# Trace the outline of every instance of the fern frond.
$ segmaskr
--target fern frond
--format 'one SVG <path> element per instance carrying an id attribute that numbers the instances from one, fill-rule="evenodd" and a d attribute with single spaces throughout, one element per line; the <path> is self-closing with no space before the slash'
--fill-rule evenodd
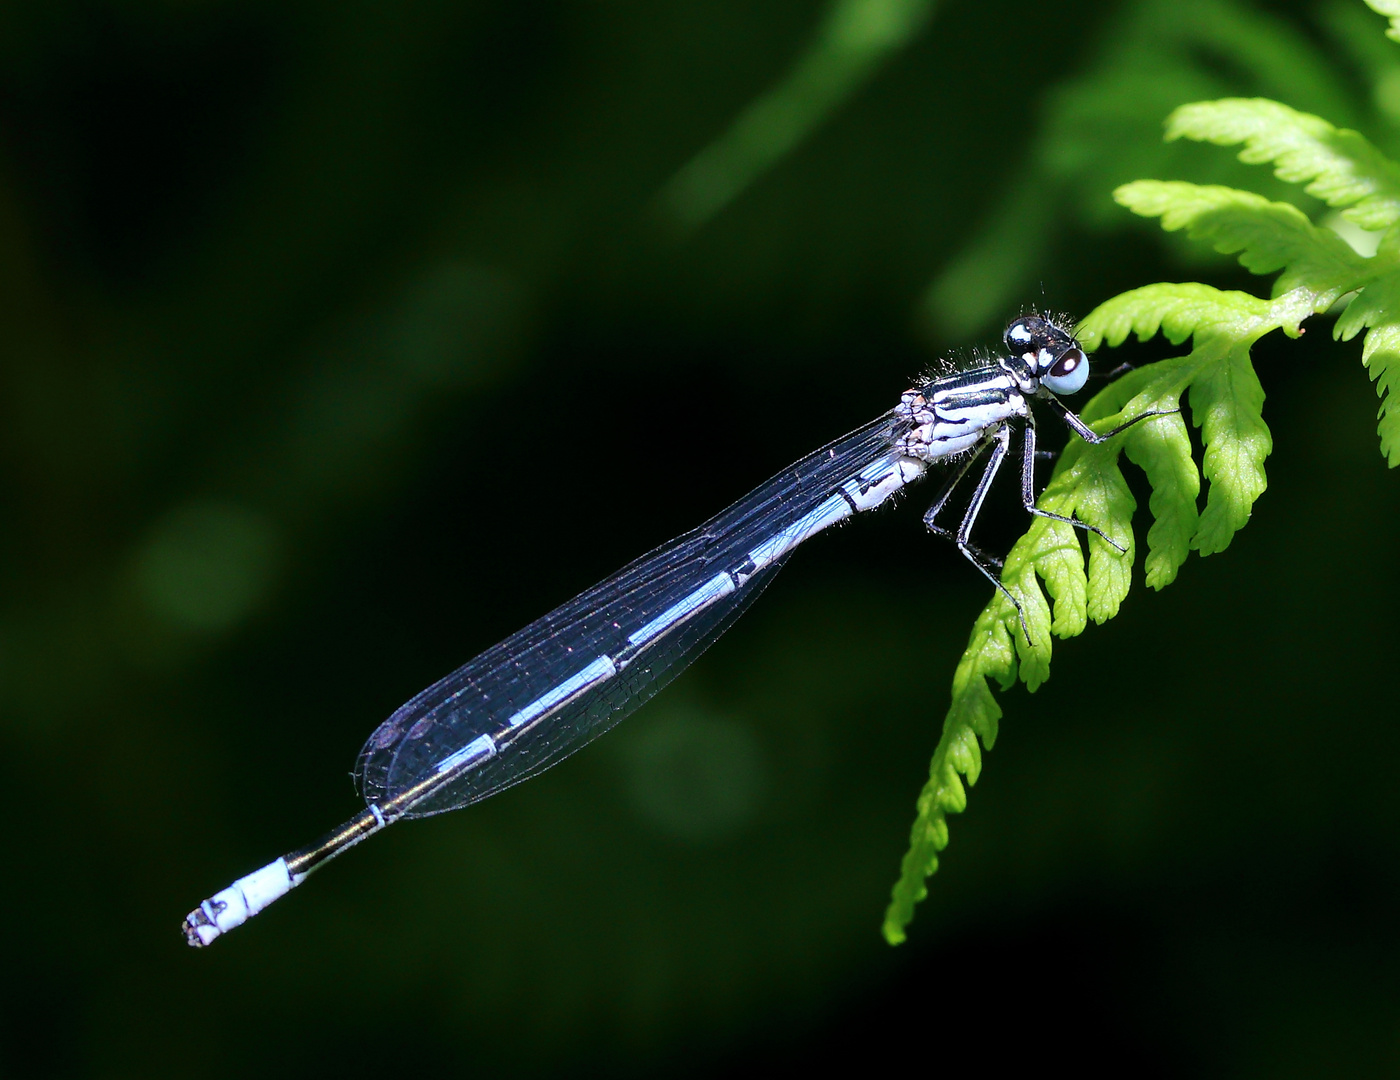
<path id="1" fill-rule="evenodd" d="M 1117 452 L 1106 447 L 1075 443 L 1065 454 L 1041 500 L 1043 507 L 1099 528 L 1127 550 L 1122 555 L 1092 533 L 1088 538 L 1089 553 L 1085 611 L 1075 619 L 1081 623 L 1085 616 L 1100 624 L 1115 615 L 1128 590 L 1135 546 L 1130 520 L 1137 506 L 1116 463 Z M 1024 539 L 1030 551 L 1029 563 L 1038 567 L 1044 552 L 1045 528 L 1031 528 Z M 1045 667 L 1028 686 L 1036 687 L 1048 678 L 1048 647 Z M 1108 427 L 1122 421 L 1117 416 L 1110 422 L 1093 426 Z"/>
<path id="2" fill-rule="evenodd" d="M 1192 456 L 1190 440 L 1182 417 L 1178 413 L 1132 434 L 1125 441 L 1125 451 L 1130 461 L 1144 472 L 1150 486 L 1149 508 L 1153 521 L 1147 532 L 1148 553 L 1145 560 L 1145 583 L 1158 591 L 1170 584 L 1185 561 L 1198 530 L 1200 517 L 1197 506 L 1200 489 L 1200 476 Z"/>
<path id="3" fill-rule="evenodd" d="M 1400 391 L 1400 273 L 1392 273 L 1366 287 L 1353 301 L 1339 319 L 1334 329 L 1334 336 L 1339 340 L 1349 340 L 1362 330 L 1367 328 L 1362 357 L 1381 399 L 1378 430 L 1382 452 L 1391 468 L 1400 466 L 1400 410 L 1396 396 Z"/>
<path id="4" fill-rule="evenodd" d="M 1202 472 L 1211 484 L 1205 509 L 1197 520 L 1193 511 L 1199 486 L 1184 429 L 1175 432 L 1159 423 L 1129 431 L 1125 440 L 1129 458 L 1143 467 L 1154 490 L 1150 508 L 1156 521 L 1149 533 L 1149 583 L 1159 588 L 1173 580 L 1188 546 L 1206 554 L 1222 551 L 1247 520 L 1253 504 L 1265 488 L 1263 462 L 1273 446 L 1262 416 L 1263 392 L 1247 356 L 1254 341 L 1276 328 L 1296 333 L 1299 314 L 1296 294 L 1288 294 L 1269 304 L 1247 294 L 1222 292 L 1200 284 L 1151 286 L 1121 295 L 1100 306 L 1080 326 L 1081 341 L 1090 349 L 1102 342 L 1119 343 L 1134 329 L 1143 340 L 1160 324 L 1174 343 L 1193 335 L 1195 346 L 1189 355 L 1138 370 L 1096 398 L 1084 412 L 1091 416 L 1101 399 L 1113 400 L 1130 393 L 1162 402 L 1178 402 L 1189 387 L 1191 412 L 1205 443 Z M 1194 526 L 1188 537 L 1181 530 L 1188 521 Z"/>
<path id="5" fill-rule="evenodd" d="M 1368 6 L 1378 13 L 1389 18 L 1390 25 L 1386 32 L 1387 36 L 1393 40 L 1400 42 L 1400 3 L 1395 0 L 1365 0 Z"/>
<path id="6" fill-rule="evenodd" d="M 1193 382 L 1190 393 L 1191 408 L 1205 445 L 1201 470 L 1211 487 L 1192 545 L 1204 555 L 1225 551 L 1236 532 L 1247 523 L 1254 502 L 1266 487 L 1263 462 L 1273 448 L 1270 432 L 1261 415 L 1265 395 L 1251 364 L 1248 339 L 1232 341 L 1214 339 L 1208 347 L 1215 354 Z"/>
<path id="7" fill-rule="evenodd" d="M 938 855 L 948 844 L 947 813 L 958 813 L 966 808 L 966 795 L 961 776 L 974 785 L 982 769 L 978 739 L 989 750 L 994 745 L 1002 712 L 986 681 L 994 677 L 1004 691 L 1016 680 L 1017 664 L 1005 613 L 1011 606 L 999 595 L 979 616 L 968 645 L 953 677 L 953 703 L 945 720 L 942 734 L 931 763 L 929 779 L 918 797 L 916 818 L 883 928 L 886 939 L 893 945 L 903 941 L 916 904 L 927 896 L 926 880 L 938 869 Z"/>
<path id="8" fill-rule="evenodd" d="M 1081 323 L 1076 333 L 1085 350 L 1094 351 L 1103 343 L 1116 347 L 1132 332 L 1140 341 L 1146 341 L 1160 332 L 1174 345 L 1181 344 L 1200 328 L 1222 322 L 1263 321 L 1270 311 L 1270 303 L 1240 291 L 1222 291 L 1200 283 L 1165 283 L 1146 286 L 1124 293 L 1102 304 Z M 1107 389 L 1121 393 L 1124 385 L 1133 386 L 1136 372 Z"/>
<path id="9" fill-rule="evenodd" d="M 1290 183 L 1305 183 L 1305 191 L 1331 206 L 1343 209 L 1343 215 L 1364 229 L 1382 230 L 1400 220 L 1400 166 L 1388 159 L 1358 132 L 1337 128 L 1322 119 L 1271 100 L 1234 98 L 1186 105 L 1175 110 L 1167 120 L 1167 141 L 1184 138 L 1221 145 L 1245 144 L 1238 158 L 1248 164 L 1274 163 L 1275 176 Z"/>
<path id="10" fill-rule="evenodd" d="M 1291 204 L 1271 201 L 1253 193 L 1220 186 L 1145 180 L 1123 185 L 1114 192 L 1115 200 L 1140 216 L 1159 216 L 1165 231 L 1185 230 L 1191 239 L 1208 243 L 1222 254 L 1237 254 L 1241 264 L 1256 275 L 1283 271 L 1274 284 L 1274 295 L 1305 288 L 1313 294 L 1313 311 L 1324 311 L 1368 273 L 1367 262 L 1334 232 L 1314 226 L 1301 211 Z"/>
<path id="11" fill-rule="evenodd" d="M 948 840 L 947 814 L 966 807 L 962 776 L 974 784 L 981 766 L 977 737 L 990 749 L 1000 715 L 988 679 L 1006 688 L 1019 677 L 1032 692 L 1048 679 L 1052 636 L 1069 637 L 1116 614 L 1129 589 L 1135 548 L 1131 521 L 1136 505 L 1119 464 L 1122 453 L 1143 471 L 1151 487 L 1145 581 L 1157 590 L 1172 582 L 1193 548 L 1203 556 L 1225 551 L 1267 487 L 1264 465 L 1273 439 L 1263 416 L 1264 392 L 1249 356 L 1255 342 L 1275 329 L 1297 338 L 1303 320 L 1355 294 L 1333 332 L 1342 341 L 1366 330 L 1363 358 L 1381 398 L 1379 431 L 1382 451 L 1392 466 L 1400 465 L 1400 298 L 1400 170 L 1360 135 L 1269 100 L 1232 99 L 1182 106 L 1168 120 L 1167 140 L 1184 138 L 1245 147 L 1238 156 L 1246 163 L 1273 163 L 1278 178 L 1298 184 L 1368 230 L 1387 230 L 1373 256 L 1360 255 L 1331 230 L 1317 227 L 1294 205 L 1235 188 L 1143 179 L 1118 187 L 1113 196 L 1122 206 L 1230 255 L 1255 274 L 1275 274 L 1270 301 L 1197 283 L 1152 285 L 1122 294 L 1100 305 L 1077 329 L 1086 350 L 1161 333 L 1175 345 L 1192 340 L 1190 353 L 1136 370 L 1101 391 L 1081 412 L 1082 419 L 1102 433 L 1144 414 L 1156 414 L 1105 443 L 1070 442 L 1040 500 L 1041 508 L 1094 525 L 1126 549 L 1122 554 L 1090 533 L 1086 568 L 1080 538 L 1064 523 L 1037 517 L 1009 555 L 1001 579 L 1025 610 L 1025 633 L 1020 633 L 1015 608 L 999 595 L 981 612 L 954 679 L 953 698 L 918 808 L 911 845 L 884 921 L 886 938 L 898 942 Z M 1392 36 L 1400 40 L 1400 0 L 1367 0 L 1392 20 Z M 1184 407 L 1201 433 L 1203 453 L 1198 469 L 1181 411 Z M 1202 477 L 1208 484 L 1204 509 L 1197 510 Z"/>

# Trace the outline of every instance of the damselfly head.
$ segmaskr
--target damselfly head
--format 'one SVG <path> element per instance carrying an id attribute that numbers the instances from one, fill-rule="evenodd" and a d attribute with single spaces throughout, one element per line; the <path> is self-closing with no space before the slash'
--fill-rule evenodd
<path id="1" fill-rule="evenodd" d="M 1050 320 L 1037 316 L 1022 316 L 1012 321 L 1006 330 L 1005 341 L 1011 354 L 1023 360 L 1047 390 L 1058 395 L 1076 394 L 1085 384 L 1089 372 L 1088 359 L 1072 334 Z"/>

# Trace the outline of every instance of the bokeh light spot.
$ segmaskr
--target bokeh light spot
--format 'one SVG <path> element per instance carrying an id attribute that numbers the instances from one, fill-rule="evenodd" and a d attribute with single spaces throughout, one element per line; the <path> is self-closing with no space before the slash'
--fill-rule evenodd
<path id="1" fill-rule="evenodd" d="M 664 835 L 693 842 L 707 842 L 732 834 L 752 820 L 761 803 L 766 779 L 761 750 L 751 726 L 732 719 L 709 715 L 696 709 L 683 709 L 654 719 L 636 738 L 627 757 L 628 788 L 633 806 L 648 824 Z"/>
<path id="2" fill-rule="evenodd" d="M 234 504 L 215 501 L 201 501 L 184 504 L 160 519 L 137 556 L 135 572 L 137 589 L 143 602 L 154 614 L 179 627 L 206 632 L 229 628 L 244 619 L 266 598 L 275 577 L 278 544 L 276 526 L 259 512 Z"/>

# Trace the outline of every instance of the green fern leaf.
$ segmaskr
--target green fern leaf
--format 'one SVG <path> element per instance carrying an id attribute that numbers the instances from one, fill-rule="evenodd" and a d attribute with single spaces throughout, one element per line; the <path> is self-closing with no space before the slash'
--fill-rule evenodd
<path id="1" fill-rule="evenodd" d="M 1068 447 L 1039 505 L 1066 515 L 1072 514 L 1082 521 L 1098 528 L 1126 549 L 1126 554 L 1121 554 L 1092 533 L 1088 538 L 1089 555 L 1086 594 L 1086 615 L 1100 624 L 1115 614 L 1129 589 L 1134 546 L 1130 520 L 1136 504 L 1116 463 L 1118 448 L 1088 445 L 1077 441 Z M 1105 423 L 1094 425 L 1106 428 L 1113 425 Z"/>
<path id="2" fill-rule="evenodd" d="M 1264 393 L 1247 354 L 1253 337 L 1232 340 L 1223 336 L 1202 344 L 1198 338 L 1197 352 L 1213 362 L 1203 363 L 1189 391 L 1192 411 L 1205 445 L 1201 471 L 1211 486 L 1193 545 L 1203 556 L 1225 550 L 1238 530 L 1248 521 L 1254 502 L 1266 488 L 1263 462 L 1272 449 L 1271 435 L 1262 417 Z"/>
<path id="3" fill-rule="evenodd" d="M 1196 506 L 1201 484 L 1184 421 L 1178 413 L 1128 430 L 1123 441 L 1128 458 L 1145 472 L 1151 488 L 1149 507 L 1155 521 L 1147 532 L 1148 552 L 1145 564 L 1147 584 L 1158 590 L 1171 582 L 1188 555 L 1200 519 Z M 1120 343 L 1133 328 L 1144 338 L 1154 331 L 1160 319 L 1164 334 L 1177 343 L 1204 327 L 1214 327 L 1224 313 L 1242 324 L 1259 323 L 1270 310 L 1268 305 L 1243 293 L 1223 293 L 1203 285 L 1180 286 L 1151 286 L 1116 298 L 1097 309 L 1078 331 L 1081 341 L 1096 345 L 1105 340 Z M 1155 411 L 1164 412 L 1176 409 L 1197 368 L 1191 356 L 1161 362 L 1128 374 L 1097 395 L 1082 412 L 1087 420 L 1124 412 Z"/>
<path id="4" fill-rule="evenodd" d="M 1320 118 L 1268 99 L 1232 99 L 1189 104 L 1176 109 L 1167 120 L 1167 140 L 1186 138 L 1222 145 L 1245 144 L 1238 158 L 1248 164 L 1274 163 L 1276 176 L 1285 181 L 1306 184 L 1304 191 L 1334 207 L 1344 208 L 1343 215 L 1365 229 L 1381 230 L 1400 220 L 1400 169 L 1357 132 L 1338 128 Z"/>
<path id="5" fill-rule="evenodd" d="M 1388 17 L 1390 21 L 1390 25 L 1386 32 L 1387 36 L 1400 43 L 1400 3 L 1395 0 L 1366 0 L 1367 5 L 1379 14 Z"/>
<path id="6" fill-rule="evenodd" d="M 1283 271 L 1273 286 L 1275 296 L 1303 288 L 1313 295 L 1312 310 L 1324 311 L 1368 273 L 1367 262 L 1332 231 L 1316 228 L 1300 210 L 1288 203 L 1274 202 L 1252 193 L 1219 186 L 1203 186 L 1182 182 L 1140 181 L 1121 186 L 1114 194 L 1116 200 L 1138 215 L 1161 217 L 1164 230 L 1186 229 L 1189 238 L 1209 243 L 1222 254 L 1238 254 L 1240 263 L 1255 274 Z"/>
<path id="7" fill-rule="evenodd" d="M 1160 332 L 1173 344 L 1180 344 L 1203 326 L 1212 326 L 1224 321 L 1237 324 L 1261 322 L 1267 319 L 1272 309 L 1268 302 L 1241 291 L 1222 291 L 1200 283 L 1164 283 L 1142 287 L 1119 295 L 1100 305 L 1081 324 L 1077 332 L 1081 344 L 1088 350 L 1095 350 L 1102 343 L 1117 347 L 1133 332 L 1140 341 L 1146 341 Z M 1128 380 L 1120 380 L 1112 389 L 1122 390 Z M 1084 413 L 1095 415 L 1092 402 Z"/>
<path id="8" fill-rule="evenodd" d="M 1124 441 L 1127 457 L 1145 473 L 1150 486 L 1149 509 L 1154 520 L 1147 533 L 1148 554 L 1145 560 L 1146 585 L 1159 590 L 1172 582 L 1186 559 L 1201 519 L 1196 507 L 1200 489 L 1200 476 L 1194 461 L 1189 436 L 1182 418 L 1177 415 L 1162 418 L 1155 423 L 1132 430 Z"/>
<path id="9" fill-rule="evenodd" d="M 1362 330 L 1367 328 L 1362 357 L 1381 399 L 1378 430 L 1382 452 L 1392 469 L 1400 464 L 1400 408 L 1395 407 L 1400 389 L 1400 274 L 1391 273 L 1364 288 L 1344 312 L 1334 328 L 1334 336 L 1340 340 L 1349 340 Z"/>
<path id="10" fill-rule="evenodd" d="M 1048 679 L 1052 646 L 1052 621 L 1050 604 L 1041 588 L 1035 572 L 1036 545 L 1029 543 L 1019 550 L 1015 546 L 1003 574 L 1003 579 L 1021 604 L 1021 615 L 1007 611 L 1007 619 L 1018 656 L 1020 678 L 1032 692 Z M 1025 631 L 1018 629 L 1021 616 L 1025 618 Z"/>
<path id="11" fill-rule="evenodd" d="M 1274 163 L 1278 177 L 1301 184 L 1366 228 L 1387 230 L 1374 257 L 1359 256 L 1332 231 L 1318 228 L 1295 206 L 1232 188 L 1146 180 L 1121 186 L 1114 197 L 1131 210 L 1231 255 L 1256 274 L 1277 274 L 1269 301 L 1196 283 L 1151 285 L 1114 297 L 1092 312 L 1076 332 L 1085 349 L 1120 345 L 1131 333 L 1144 340 L 1160 332 L 1176 345 L 1192 339 L 1191 353 L 1129 373 L 1092 398 L 1080 416 L 1101 433 L 1145 413 L 1164 413 L 1127 429 L 1122 438 L 1092 445 L 1072 439 L 1038 503 L 1041 508 L 1094 526 L 1126 549 L 1122 553 L 1090 533 L 1086 571 L 1080 537 L 1065 523 L 1037 517 L 1009 555 L 1001 580 L 1023 607 L 1024 633 L 1013 606 L 1000 594 L 982 611 L 954 679 L 953 699 L 918 809 L 911 845 L 886 914 L 885 935 L 899 942 L 948 839 L 947 815 L 967 805 L 961 776 L 974 783 L 981 764 L 978 736 L 989 749 L 1000 717 L 988 680 L 1007 688 L 1018 676 L 1033 691 L 1048 678 L 1052 636 L 1069 637 L 1116 614 L 1130 587 L 1134 548 L 1131 518 L 1137 506 L 1118 463 L 1123 453 L 1144 472 L 1151 487 L 1145 580 L 1158 590 L 1173 580 L 1192 549 L 1205 556 L 1227 549 L 1267 486 L 1264 465 L 1273 445 L 1263 414 L 1264 392 L 1250 360 L 1252 344 L 1274 329 L 1296 338 L 1304 319 L 1356 291 L 1334 334 L 1344 341 L 1366 330 L 1363 358 L 1382 398 L 1379 427 L 1382 450 L 1392 465 L 1400 464 L 1400 408 L 1390 408 L 1400 387 L 1400 170 L 1358 135 L 1273 102 L 1230 100 L 1182 107 L 1170 119 L 1168 137 L 1244 145 L 1242 161 Z M 1198 470 L 1180 405 L 1184 400 L 1205 447 Z M 1400 0 L 1367 0 L 1400 21 Z M 1209 484 L 1203 511 L 1197 509 L 1202 477 Z"/>
<path id="12" fill-rule="evenodd" d="M 1077 636 L 1086 626 L 1088 581 L 1085 569 L 1080 539 L 1073 527 L 1051 519 L 1041 519 L 1037 524 L 1043 523 L 1045 534 L 1031 545 L 1035 552 L 1032 561 L 1035 572 L 1045 582 L 1045 590 L 1054 601 L 1053 620 L 1049 629 L 1053 635 L 1063 638 Z M 1053 506 L 1053 499 L 1042 498 L 1040 505 L 1057 513 L 1065 513 Z"/>
<path id="13" fill-rule="evenodd" d="M 988 749 L 994 747 L 1001 711 L 986 680 L 993 678 L 1006 690 L 1016 680 L 1017 664 L 1006 615 L 1015 613 L 999 594 L 976 620 L 968 645 L 954 675 L 952 702 L 930 766 L 930 776 L 919 796 L 909 849 L 904 857 L 883 926 L 884 935 L 891 945 L 905 941 L 905 928 L 912 919 L 915 905 L 927 896 L 926 880 L 938 869 L 938 855 L 948 844 L 947 814 L 961 812 L 966 807 L 966 793 L 960 777 L 966 776 L 969 784 L 976 784 L 982 761 L 977 739 Z"/>
<path id="14" fill-rule="evenodd" d="M 1247 520 L 1254 502 L 1265 488 L 1263 462 L 1273 446 L 1262 416 L 1263 392 L 1248 357 L 1249 347 L 1265 333 L 1276 328 L 1296 331 L 1294 296 L 1285 296 L 1269 304 L 1242 293 L 1227 293 L 1197 284 L 1186 286 L 1151 286 L 1118 296 L 1096 309 L 1079 328 L 1087 348 L 1104 341 L 1119 343 L 1133 330 L 1143 339 L 1159 325 L 1175 343 L 1194 334 L 1195 350 L 1188 356 L 1133 373 L 1100 396 L 1109 401 L 1130 395 L 1156 409 L 1171 409 L 1189 387 L 1194 422 L 1201 427 L 1206 448 L 1202 471 L 1211 484 L 1206 509 L 1196 521 L 1194 507 L 1199 488 L 1184 428 L 1158 422 L 1133 431 L 1127 442 L 1129 457 L 1148 471 L 1154 494 L 1155 533 L 1149 530 L 1150 582 L 1160 587 L 1172 580 L 1183 559 L 1182 541 L 1204 554 L 1222 551 Z M 1100 401 L 1097 397 L 1084 412 L 1088 415 Z M 1194 523 L 1189 539 L 1181 531 Z"/>

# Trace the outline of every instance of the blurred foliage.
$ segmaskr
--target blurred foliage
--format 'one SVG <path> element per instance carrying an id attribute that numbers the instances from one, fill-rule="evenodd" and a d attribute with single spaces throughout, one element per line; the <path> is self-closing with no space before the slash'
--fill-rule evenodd
<path id="1" fill-rule="evenodd" d="M 1146 177 L 1175 176 L 1201 183 L 1245 186 L 1313 213 L 1318 204 L 1298 189 L 1265 180 L 1245 165 L 1185 143 L 1159 140 L 1162 118 L 1185 102 L 1229 96 L 1272 97 L 1346 127 L 1366 130 L 1382 151 L 1400 155 L 1400 54 L 1388 46 L 1377 29 L 1379 21 L 1358 2 L 1337 1 L 1319 6 L 1315 26 L 1303 28 L 1282 11 L 1229 0 L 1145 0 L 1124 6 L 1099 32 L 1094 65 L 1055 88 L 1044 105 L 1042 122 L 1015 149 L 1018 166 L 1007 179 L 1006 190 L 961 251 L 928 289 L 925 312 L 938 328 L 958 334 L 985 329 L 1023 299 L 1056 262 L 1069 223 L 1099 234 L 1126 227 L 1109 196 L 1121 184 Z M 1213 261 L 1184 247 L 1176 254 L 1203 268 Z"/>
<path id="2" fill-rule="evenodd" d="M 781 83 L 749 104 L 720 138 L 703 149 L 671 179 L 661 193 L 663 213 L 681 229 L 692 229 L 709 220 L 753 181 L 809 135 L 817 123 L 867 79 L 887 54 L 907 44 L 923 24 L 932 7 L 932 0 L 835 0 L 826 16 L 817 43 L 804 52 L 796 68 Z"/>
<path id="3" fill-rule="evenodd" d="M 1056 6 L 822 2 L 620 4 L 57 0 L 0 8 L 0 296 L 6 340 L 0 435 L 0 745 L 9 764 L 0 1071 L 15 1076 L 686 1073 L 729 1067 L 879 1067 L 906 1042 L 869 1039 L 871 1027 L 957 1030 L 940 1061 L 1023 1067 L 1054 1050 L 1087 1067 L 1306 1075 L 1394 1070 L 1397 743 L 1382 680 L 1363 679 L 1396 597 L 1393 487 L 1364 432 L 1370 390 L 1342 378 L 1313 334 L 1261 370 L 1271 426 L 1318 436 L 1281 445 L 1237 558 L 1207 562 L 1067 656 L 1009 739 L 909 950 L 891 954 L 872 931 L 947 673 L 986 584 L 920 530 L 913 505 L 809 544 L 750 614 L 677 685 L 586 755 L 492 801 L 369 843 L 207 955 L 185 949 L 178 919 L 199 896 L 326 829 L 355 806 L 346 770 L 367 731 L 418 689 L 650 546 L 686 529 L 812 447 L 884 410 L 926 362 L 1045 290 L 1068 309 L 1179 272 L 1184 247 L 1099 229 L 1081 210 L 1140 174 L 1231 182 L 1184 168 L 1108 169 L 1095 196 L 1041 153 L 1155 154 L 1159 117 L 1189 99 L 1271 93 L 1344 124 L 1389 131 L 1400 90 L 1378 19 L 1351 4 L 1281 10 L 1173 4 L 1171 28 L 1136 34 L 1137 90 L 1093 78 L 1157 7 L 1128 0 Z M 1000 222 L 1011 190 L 1056 200 L 1009 233 L 1005 272 L 968 287 L 930 323 L 920 297 Z M 664 212 L 681 176 L 725 147 L 745 147 L 719 202 L 687 230 Z M 1264 83 L 1270 66 L 1204 47 L 1222 10 L 1237 16 L 1235 40 L 1299 60 L 1284 89 Z M 795 93 L 798 118 L 756 150 L 744 132 Z M 1057 101 L 1095 106 L 1078 141 L 1056 142 Z M 985 515 L 990 544 L 1021 529 L 1015 498 Z M 1142 119 L 1142 139 L 1097 119 L 1117 108 Z"/>

